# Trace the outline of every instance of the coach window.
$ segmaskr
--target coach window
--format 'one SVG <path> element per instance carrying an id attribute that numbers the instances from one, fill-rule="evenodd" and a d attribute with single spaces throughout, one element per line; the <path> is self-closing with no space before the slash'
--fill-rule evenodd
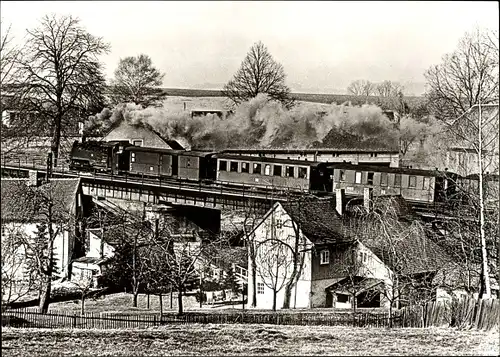
<path id="1" fill-rule="evenodd" d="M 249 173 L 249 163 L 247 162 L 242 162 L 241 165 L 241 172 L 245 173 Z"/>
<path id="2" fill-rule="evenodd" d="M 401 185 L 401 174 L 396 174 L 395 177 L 394 182 L 394 186 L 396 187 L 400 187 Z"/>
<path id="3" fill-rule="evenodd" d="M 291 166 L 287 166 L 286 169 L 286 176 L 289 177 L 295 177 L 295 167 Z"/>
<path id="4" fill-rule="evenodd" d="M 430 178 L 428 177 L 424 177 L 423 180 L 423 188 L 424 190 L 428 190 L 430 187 Z"/>
<path id="5" fill-rule="evenodd" d="M 270 175 L 271 167 L 269 164 L 266 164 L 265 167 L 265 175 L 269 176 Z"/>
<path id="6" fill-rule="evenodd" d="M 280 165 L 274 165 L 273 174 L 275 176 L 281 176 L 282 174 L 282 166 Z"/>
<path id="7" fill-rule="evenodd" d="M 374 173 L 373 172 L 369 172 L 367 178 L 367 184 L 369 185 L 373 185 L 373 184 Z"/>
<path id="8" fill-rule="evenodd" d="M 416 176 L 409 176 L 409 187 L 411 188 L 415 188 L 416 186 Z"/>
<path id="9" fill-rule="evenodd" d="M 135 162 L 135 153 L 131 153 L 131 162 Z"/>
<path id="10" fill-rule="evenodd" d="M 238 162 L 232 161 L 230 163 L 230 171 L 233 172 L 238 172 Z"/>
<path id="11" fill-rule="evenodd" d="M 355 183 L 359 183 L 357 184 L 361 183 L 361 181 L 362 173 L 360 172 L 355 172 Z"/>
<path id="12" fill-rule="evenodd" d="M 387 177 L 387 173 L 381 173 L 380 181 L 380 185 L 383 186 L 387 186 L 387 181 L 388 183 Z"/>
<path id="13" fill-rule="evenodd" d="M 219 165 L 219 171 L 227 171 L 227 161 L 223 160 L 220 160 Z"/>
<path id="14" fill-rule="evenodd" d="M 303 167 L 299 167 L 299 178 L 306 179 L 307 179 L 307 168 Z"/>
<path id="15" fill-rule="evenodd" d="M 261 164 L 259 163 L 254 163 L 253 166 L 253 173 L 255 174 L 259 174 L 259 176 L 262 172 Z"/>
<path id="16" fill-rule="evenodd" d="M 340 170 L 340 181 L 345 181 L 345 170 Z"/>

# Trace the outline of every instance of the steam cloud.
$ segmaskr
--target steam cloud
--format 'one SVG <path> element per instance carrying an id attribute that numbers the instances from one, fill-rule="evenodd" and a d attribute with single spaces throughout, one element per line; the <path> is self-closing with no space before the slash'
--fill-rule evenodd
<path id="1" fill-rule="evenodd" d="M 191 118 L 190 113 L 184 111 L 174 112 L 161 108 L 143 108 L 132 104 L 123 104 L 116 107 L 112 113 L 107 109 L 90 120 L 90 124 L 104 128 L 119 120 L 125 120 L 131 124 L 149 127 L 158 132 L 165 138 L 179 141 L 186 148 L 212 149 L 217 150 L 228 148 L 306 148 L 312 145 L 321 146 L 328 133 L 333 129 L 339 132 L 353 135 L 361 141 L 378 139 L 388 145 L 394 144 L 397 140 L 398 135 L 393 123 L 383 114 L 381 109 L 374 105 L 364 105 L 360 107 L 333 104 L 325 106 L 322 114 L 315 108 L 299 105 L 287 111 L 279 102 L 272 101 L 265 95 L 258 96 L 238 106 L 233 114 L 222 120 L 215 115 Z"/>

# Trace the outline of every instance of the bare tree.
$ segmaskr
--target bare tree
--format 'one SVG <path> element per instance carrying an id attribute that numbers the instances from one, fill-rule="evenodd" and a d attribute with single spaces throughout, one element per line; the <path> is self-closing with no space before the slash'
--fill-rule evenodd
<path id="1" fill-rule="evenodd" d="M 425 75 L 429 89 L 426 94 L 429 101 L 429 105 L 433 113 L 438 119 L 446 121 L 455 119 L 462 115 L 474 105 L 480 104 L 498 103 L 499 83 L 499 59 L 498 32 L 491 30 L 478 30 L 466 34 L 460 41 L 457 48 L 453 53 L 445 55 L 441 64 L 433 66 L 426 71 Z"/>
<path id="2" fill-rule="evenodd" d="M 374 94 L 375 93 L 376 85 L 371 82 L 367 80 L 356 80 L 352 82 L 351 82 L 347 88 L 347 92 L 350 94 L 358 96 L 370 96 Z"/>
<path id="3" fill-rule="evenodd" d="M 25 258 L 24 243 L 27 239 L 26 234 L 23 229 L 23 225 L 28 222 L 19 223 L 7 222 L 2 222 L 1 266 L 2 272 L 1 284 L 2 290 L 2 305 L 9 305 L 31 294 L 36 291 L 37 281 L 35 274 L 25 269 Z"/>
<path id="4" fill-rule="evenodd" d="M 104 101 L 103 93 L 105 86 L 105 80 L 102 70 L 102 66 L 98 59 L 100 55 L 108 53 L 110 47 L 103 40 L 88 33 L 80 24 L 80 20 L 71 16 L 63 16 L 49 15 L 42 18 L 39 28 L 28 30 L 28 38 L 26 44 L 25 56 L 19 59 L 20 76 L 18 82 L 20 86 L 20 95 L 24 102 L 29 102 L 30 107 L 38 113 L 36 124 L 42 130 L 50 130 L 52 135 L 51 150 L 55 167 L 57 164 L 61 135 L 67 129 L 76 126 L 76 119 L 84 117 L 97 108 L 101 111 Z"/>
<path id="5" fill-rule="evenodd" d="M 16 66 L 17 63 L 21 54 L 21 51 L 19 47 L 13 45 L 13 38 L 11 32 L 11 25 L 4 27 L 2 23 L 0 22 L 2 29 L 6 28 L 2 33 L 0 37 L 0 83 L 2 86 L 2 90 L 5 84 L 10 84 L 14 82 L 13 76 L 15 76 Z"/>
<path id="6" fill-rule="evenodd" d="M 376 91 L 379 96 L 384 97 L 396 97 L 401 93 L 402 93 L 404 89 L 402 85 L 396 82 L 392 82 L 392 81 L 387 80 L 380 83 L 376 84 Z"/>
<path id="7" fill-rule="evenodd" d="M 421 221 L 406 215 L 402 215 L 400 203 L 394 198 L 382 198 L 372 201 L 373 205 L 371 211 L 358 210 L 352 224 L 355 233 L 361 242 L 377 255 L 387 268 L 384 274 L 384 283 L 377 286 L 378 291 L 388 301 L 390 317 L 392 317 L 394 308 L 399 308 L 403 304 L 412 304 L 424 302 L 432 299 L 436 286 L 433 279 L 438 270 L 447 262 L 446 257 L 442 255 L 437 246 L 427 238 L 424 227 Z"/>
<path id="8" fill-rule="evenodd" d="M 120 60 L 118 67 L 114 72 L 115 77 L 112 81 L 111 86 L 111 93 L 112 101 L 116 104 L 129 102 L 146 107 L 153 105 L 161 105 L 161 101 L 165 98 L 166 94 L 161 88 L 156 88 L 162 85 L 164 75 L 158 69 L 153 66 L 151 58 L 143 53 L 136 57 L 126 57 Z"/>
<path id="9" fill-rule="evenodd" d="M 271 98 L 281 102 L 284 106 L 289 107 L 293 106 L 293 101 L 290 95 L 290 88 L 284 84 L 286 76 L 282 65 L 274 60 L 267 48 L 262 42 L 257 42 L 252 46 L 235 75 L 224 87 L 223 94 L 237 104 L 255 97 L 260 93 L 265 93 Z"/>

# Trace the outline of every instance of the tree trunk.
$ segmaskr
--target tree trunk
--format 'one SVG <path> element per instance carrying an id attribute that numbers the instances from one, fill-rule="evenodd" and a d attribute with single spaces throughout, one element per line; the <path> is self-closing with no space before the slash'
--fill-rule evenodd
<path id="1" fill-rule="evenodd" d="M 85 312 L 85 293 L 82 293 L 81 302 L 81 315 L 83 316 Z"/>
<path id="2" fill-rule="evenodd" d="M 147 293 L 147 309 L 150 309 L 150 295 L 151 294 Z"/>
<path id="3" fill-rule="evenodd" d="M 134 289 L 133 294 L 133 307 L 136 308 L 137 308 L 138 302 L 138 289 Z"/>
<path id="4" fill-rule="evenodd" d="M 42 285 L 40 293 L 39 305 L 39 309 L 40 313 L 46 314 L 48 311 L 49 306 L 50 302 L 51 282 L 51 276 L 45 275 L 42 279 Z"/>
<path id="5" fill-rule="evenodd" d="M 159 296 L 160 312 L 160 324 L 163 318 L 163 300 L 162 293 L 160 293 Z"/>
<path id="6" fill-rule="evenodd" d="M 58 115 L 55 122 L 54 131 L 51 146 L 51 151 L 53 155 L 53 167 L 57 166 L 59 151 L 60 142 L 61 134 L 61 125 L 62 119 L 60 115 Z"/>
<path id="7" fill-rule="evenodd" d="M 183 313 L 183 298 L 182 291 L 180 288 L 178 291 L 178 315 L 182 315 Z"/>
<path id="8" fill-rule="evenodd" d="M 276 289 L 273 289 L 273 302 L 272 309 L 275 313 L 276 310 L 277 300 L 277 293 Z"/>
<path id="9" fill-rule="evenodd" d="M 170 309 L 174 308 L 173 307 L 173 292 L 171 287 L 170 294 Z"/>
<path id="10" fill-rule="evenodd" d="M 253 244 L 250 244 L 250 248 L 251 254 L 250 259 L 251 257 L 251 272 L 252 286 L 253 286 L 250 306 L 254 308 L 256 307 L 257 293 L 257 288 L 256 284 L 257 284 L 256 280 L 257 270 L 257 265 L 255 261 L 255 247 L 253 247 Z"/>

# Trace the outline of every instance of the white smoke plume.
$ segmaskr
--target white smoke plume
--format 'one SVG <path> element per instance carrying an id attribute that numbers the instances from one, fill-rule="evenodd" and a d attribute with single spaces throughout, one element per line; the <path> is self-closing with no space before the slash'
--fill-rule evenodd
<path id="1" fill-rule="evenodd" d="M 191 118 L 190 114 L 184 111 L 169 111 L 163 108 L 143 108 L 130 104 L 123 104 L 115 108 L 110 118 L 105 120 L 111 123 L 117 120 L 127 120 L 130 124 L 150 127 L 166 138 L 176 140 L 188 148 L 212 149 L 217 150 L 228 148 L 307 148 L 314 144 L 319 147 L 332 128 L 339 132 L 354 135 L 361 140 L 379 139 L 383 142 L 391 144 L 397 142 L 398 134 L 392 122 L 383 114 L 381 109 L 374 105 L 364 105 L 360 107 L 333 104 L 325 106 L 322 114 L 316 108 L 301 104 L 287 111 L 279 102 L 269 100 L 266 95 L 259 95 L 254 98 L 239 105 L 231 116 L 221 119 L 215 115 Z"/>

